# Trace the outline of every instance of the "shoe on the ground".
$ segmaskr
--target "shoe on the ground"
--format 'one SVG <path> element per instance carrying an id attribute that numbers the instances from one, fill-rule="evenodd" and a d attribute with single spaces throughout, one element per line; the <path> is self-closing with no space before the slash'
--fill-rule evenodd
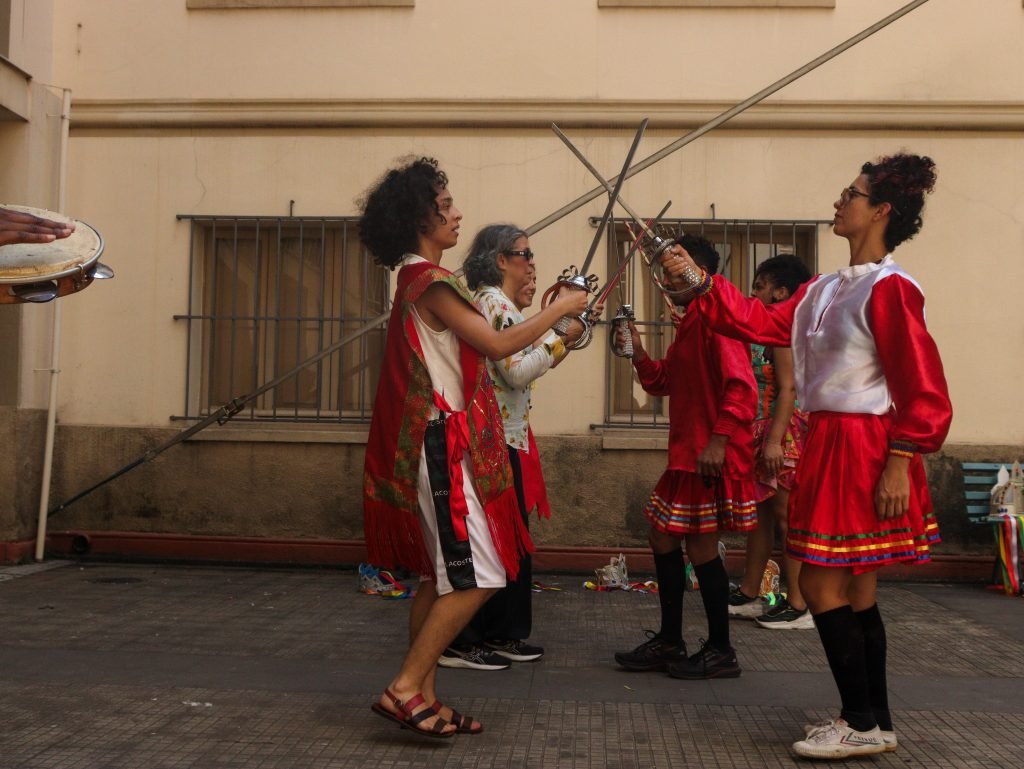
<path id="1" fill-rule="evenodd" d="M 880 730 L 880 732 L 886 752 L 895 752 L 898 748 L 898 741 L 894 730 Z"/>
<path id="2" fill-rule="evenodd" d="M 616 662 L 622 667 L 630 671 L 641 672 L 660 670 L 664 670 L 673 663 L 687 660 L 687 652 L 685 642 L 681 641 L 669 641 L 650 631 L 646 631 L 650 638 L 631 651 L 625 652 L 616 652 L 614 656 Z"/>
<path id="3" fill-rule="evenodd" d="M 492 640 L 484 642 L 484 647 L 496 655 L 512 662 L 530 662 L 541 658 L 544 653 L 543 647 L 528 644 L 521 640 Z"/>
<path id="4" fill-rule="evenodd" d="M 728 612 L 731 617 L 755 618 L 761 615 L 764 610 L 763 602 L 759 596 L 749 597 L 742 593 L 741 589 L 738 586 L 731 589 L 728 601 Z"/>
<path id="5" fill-rule="evenodd" d="M 755 618 L 757 625 L 763 628 L 780 630 L 811 629 L 815 627 L 813 619 L 809 609 L 799 610 L 793 607 L 784 597 L 779 604 L 760 616 Z"/>
<path id="6" fill-rule="evenodd" d="M 450 646 L 442 654 L 438 661 L 439 666 L 449 668 L 456 668 L 487 671 L 505 670 L 511 667 L 511 663 L 506 659 L 489 650 L 476 646 L 460 647 Z"/>
<path id="7" fill-rule="evenodd" d="M 895 752 L 898 748 L 898 740 L 894 730 L 883 730 L 879 729 L 886 752 Z M 812 724 L 805 724 L 803 727 L 805 735 L 809 737 L 813 733 L 824 728 L 830 727 L 835 723 L 831 718 Z"/>
<path id="8" fill-rule="evenodd" d="M 809 736 L 815 732 L 824 728 L 831 727 L 834 723 L 834 719 L 826 719 L 821 721 L 809 724 L 804 724 L 803 729 L 805 736 Z"/>
<path id="9" fill-rule="evenodd" d="M 814 725 L 803 740 L 793 743 L 792 748 L 797 755 L 806 758 L 839 759 L 854 756 L 878 754 L 886 751 L 887 747 L 883 741 L 881 730 L 877 726 L 866 732 L 856 731 L 842 718 Z"/>
<path id="10" fill-rule="evenodd" d="M 669 665 L 667 669 L 669 675 L 675 678 L 687 680 L 703 680 L 717 678 L 735 678 L 741 675 L 741 670 L 734 649 L 730 648 L 726 650 L 719 649 L 704 641 L 699 651 L 685 660 Z"/>

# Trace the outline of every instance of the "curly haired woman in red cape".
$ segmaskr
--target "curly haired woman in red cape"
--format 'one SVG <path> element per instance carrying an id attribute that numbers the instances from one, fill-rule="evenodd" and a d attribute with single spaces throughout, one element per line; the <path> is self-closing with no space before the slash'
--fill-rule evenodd
<path id="1" fill-rule="evenodd" d="M 369 558 L 374 564 L 415 570 L 422 577 L 410 615 L 410 646 L 399 669 L 372 710 L 421 736 L 447 739 L 455 733 L 481 733 L 480 723 L 439 703 L 434 684 L 438 658 L 462 627 L 508 578 L 515 578 L 521 554 L 533 548 L 520 516 L 499 411 L 484 359 L 499 360 L 526 347 L 563 315 L 579 315 L 588 304 L 585 291 L 564 291 L 541 312 L 525 322 L 499 332 L 475 308 L 470 294 L 454 274 L 439 265 L 444 252 L 457 244 L 462 213 L 456 208 L 447 178 L 434 159 L 420 157 L 387 172 L 367 194 L 359 224 L 362 242 L 383 267 L 400 268 L 367 446 L 364 473 L 364 526 Z"/>

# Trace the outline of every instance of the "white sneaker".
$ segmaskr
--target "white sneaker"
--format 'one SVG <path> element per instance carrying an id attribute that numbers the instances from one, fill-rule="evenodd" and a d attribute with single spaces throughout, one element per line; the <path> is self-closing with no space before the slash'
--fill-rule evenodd
<path id="1" fill-rule="evenodd" d="M 815 732 L 833 725 L 834 723 L 834 719 L 827 719 L 811 724 L 804 724 L 803 729 L 806 737 L 810 736 Z"/>
<path id="2" fill-rule="evenodd" d="M 895 752 L 898 748 L 898 740 L 894 730 L 880 730 L 880 732 L 886 752 Z M 803 727 L 806 737 L 810 737 L 816 731 L 832 726 L 835 722 L 831 719 L 827 719 L 813 724 L 805 724 Z"/>
<path id="3" fill-rule="evenodd" d="M 855 731 L 842 718 L 830 722 L 815 726 L 805 739 L 794 743 L 791 748 L 799 756 L 809 758 L 835 759 L 854 756 L 878 754 L 887 751 L 882 739 L 881 731 L 877 726 L 866 732 Z"/>
<path id="4" fill-rule="evenodd" d="M 894 730 L 880 730 L 880 732 L 886 752 L 893 752 L 897 750 L 898 746 L 898 741 Z"/>

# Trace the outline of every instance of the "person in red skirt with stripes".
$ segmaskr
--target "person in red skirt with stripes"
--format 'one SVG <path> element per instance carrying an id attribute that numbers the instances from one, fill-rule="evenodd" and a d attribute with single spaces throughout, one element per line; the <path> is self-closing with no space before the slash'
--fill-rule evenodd
<path id="1" fill-rule="evenodd" d="M 661 630 L 633 650 L 615 653 L 615 660 L 623 668 L 634 671 L 666 670 L 673 677 L 684 679 L 734 678 L 742 672 L 730 640 L 728 611 L 729 583 L 725 566 L 717 551 L 720 530 L 749 531 L 756 526 L 751 424 L 757 409 L 757 390 L 751 367 L 750 346 L 712 332 L 701 310 L 688 302 L 696 295 L 690 293 L 678 301 L 685 313 L 676 319 L 676 335 L 663 360 L 649 358 L 634 324 L 629 325 L 634 351 L 632 361 L 643 389 L 652 395 L 670 398 L 669 462 L 643 510 L 650 524 L 649 539 L 654 555 L 661 613 Z M 707 639 L 698 651 L 689 656 L 681 634 L 686 567 L 680 545 L 683 540 L 698 580 L 708 623 Z M 710 241 L 688 234 L 677 240 L 710 275 L 718 269 L 719 256 Z"/>
<path id="2" fill-rule="evenodd" d="M 898 153 L 866 164 L 835 201 L 834 233 L 849 240 L 850 266 L 804 285 L 791 300 L 769 306 L 746 298 L 726 280 L 701 273 L 702 265 L 677 248 L 663 259 L 664 270 L 704 294 L 695 302 L 713 329 L 746 341 L 792 347 L 798 399 L 809 414 L 809 430 L 792 492 L 787 550 L 803 563 L 799 583 L 813 616 L 843 704 L 839 718 L 806 726 L 804 737 L 792 745 L 796 755 L 812 758 L 843 758 L 898 749 L 887 697 L 885 627 L 876 602 L 877 569 L 887 564 L 925 562 L 939 535 L 920 454 L 940 449 L 953 415 L 938 348 L 925 326 L 924 295 L 918 283 L 893 260 L 892 250 L 921 230 L 925 195 L 935 187 L 935 166 L 929 157 Z"/>

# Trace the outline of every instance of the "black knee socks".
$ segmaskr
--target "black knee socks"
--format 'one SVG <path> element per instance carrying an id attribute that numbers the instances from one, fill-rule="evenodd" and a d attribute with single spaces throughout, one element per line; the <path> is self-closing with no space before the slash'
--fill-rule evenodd
<path id="1" fill-rule="evenodd" d="M 842 700 L 842 716 L 856 731 L 868 731 L 876 726 L 876 720 L 872 709 L 865 654 L 865 638 L 862 625 L 850 606 L 846 605 L 815 615 L 814 620 Z"/>
<path id="2" fill-rule="evenodd" d="M 718 556 L 703 564 L 694 566 L 698 581 L 708 623 L 708 641 L 711 646 L 724 651 L 731 649 L 729 629 L 728 608 L 729 582 L 723 561 Z"/>
<path id="3" fill-rule="evenodd" d="M 685 581 L 685 565 L 682 552 L 679 548 L 671 552 L 662 554 L 654 553 L 654 559 L 658 584 L 661 613 L 661 629 L 658 635 L 671 642 L 678 642 L 682 640 L 682 618 Z"/>
<path id="4" fill-rule="evenodd" d="M 888 731 L 893 729 L 887 698 L 886 661 L 887 644 L 884 624 L 877 604 L 865 610 L 854 613 L 859 621 L 863 632 L 867 678 L 871 707 L 880 729 Z"/>

